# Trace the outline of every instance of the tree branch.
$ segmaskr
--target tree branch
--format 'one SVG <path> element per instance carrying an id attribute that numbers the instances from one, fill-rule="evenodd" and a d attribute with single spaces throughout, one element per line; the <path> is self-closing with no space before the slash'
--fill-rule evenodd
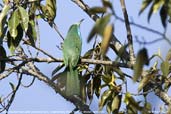
<path id="1" fill-rule="evenodd" d="M 17 58 L 13 59 L 15 58 L 10 59 L 6 58 L 0 58 L 0 61 L 6 61 L 10 62 L 19 61 L 25 62 L 23 63 L 22 64 L 30 62 L 45 62 L 49 63 L 56 62 L 63 62 L 63 59 L 61 58 L 41 58 L 37 57 L 35 58 L 27 58 L 23 59 L 21 58 Z M 82 57 L 81 62 L 82 63 L 95 64 L 99 64 L 112 66 L 117 67 L 130 68 L 134 67 L 132 65 L 128 63 L 124 63 L 113 61 L 98 60 L 90 59 L 83 59 Z"/>
<path id="2" fill-rule="evenodd" d="M 171 106 L 171 97 L 169 97 L 169 95 L 160 88 L 156 88 L 154 91 L 157 96 L 165 103 L 170 106 Z"/>
<path id="3" fill-rule="evenodd" d="M 135 58 L 133 46 L 132 35 L 131 29 L 130 25 L 127 11 L 126 7 L 125 2 L 124 0 L 120 0 L 121 5 L 123 14 L 124 16 L 126 29 L 127 31 L 127 36 L 129 51 L 130 61 L 133 66 L 135 63 Z"/>

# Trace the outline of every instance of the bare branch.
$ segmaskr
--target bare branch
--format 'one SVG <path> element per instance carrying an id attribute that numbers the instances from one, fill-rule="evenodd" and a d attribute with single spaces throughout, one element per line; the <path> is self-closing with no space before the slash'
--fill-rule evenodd
<path id="1" fill-rule="evenodd" d="M 124 0 L 120 0 L 121 5 L 123 14 L 124 16 L 126 29 L 127 31 L 127 36 L 129 51 L 130 60 L 131 64 L 133 64 L 134 66 L 135 60 L 134 50 L 133 47 L 132 34 L 129 21 L 128 15 L 126 7 L 125 2 Z"/>
<path id="2" fill-rule="evenodd" d="M 131 64 L 127 63 L 122 63 L 114 61 L 97 60 L 91 59 L 81 59 L 81 63 L 95 64 L 99 64 L 113 66 L 117 67 L 132 68 L 133 66 Z M 56 59 L 48 58 L 40 58 L 36 57 L 38 58 L 28 58 L 24 59 L 20 58 L 10 59 L 7 58 L 3 59 L 4 58 L 0 59 L 0 61 L 7 61 L 11 62 L 16 61 L 20 61 L 24 62 L 22 65 L 26 63 L 34 61 L 32 62 L 45 62 L 49 63 L 56 62 L 63 62 L 63 59 L 61 58 L 54 58 Z"/>
<path id="3" fill-rule="evenodd" d="M 54 23 L 53 22 L 53 26 L 55 30 L 62 39 L 63 41 L 64 39 L 64 38 L 58 29 L 57 25 Z"/>

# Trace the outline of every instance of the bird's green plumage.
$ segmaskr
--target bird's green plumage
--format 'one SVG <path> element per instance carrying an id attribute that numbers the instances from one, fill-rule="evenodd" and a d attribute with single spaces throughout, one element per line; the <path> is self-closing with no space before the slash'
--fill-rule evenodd
<path id="1" fill-rule="evenodd" d="M 76 23 L 78 24 L 73 24 L 70 28 L 66 37 L 63 44 L 63 51 L 64 63 L 67 68 L 70 71 L 68 72 L 67 73 L 66 90 L 66 95 L 69 96 L 76 95 L 80 95 L 80 84 L 79 75 L 77 70 L 76 67 L 78 63 L 80 57 L 82 45 L 80 30 L 80 23 Z"/>

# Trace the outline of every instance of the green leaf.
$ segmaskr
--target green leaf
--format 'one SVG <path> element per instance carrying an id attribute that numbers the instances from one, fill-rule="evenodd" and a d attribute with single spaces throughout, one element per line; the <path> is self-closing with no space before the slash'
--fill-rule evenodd
<path id="1" fill-rule="evenodd" d="M 153 0 L 143 0 L 143 2 L 141 8 L 139 12 L 139 15 L 148 7 Z"/>
<path id="2" fill-rule="evenodd" d="M 5 4 L 0 14 L 0 37 L 3 35 L 4 31 L 4 26 L 6 22 L 5 16 L 6 17 L 8 12 L 10 9 L 10 5 L 9 4 L 7 5 Z"/>
<path id="3" fill-rule="evenodd" d="M 88 40 L 86 41 L 90 42 L 94 36 L 95 34 L 99 34 L 99 35 L 103 36 L 103 33 L 106 26 L 109 22 L 110 20 L 111 15 L 109 14 L 97 20 L 89 35 L 88 38 Z"/>
<path id="4" fill-rule="evenodd" d="M 21 21 L 21 25 L 24 31 L 26 32 L 28 28 L 29 17 L 28 13 L 23 7 L 19 6 L 18 5 L 18 10 Z"/>
<path id="5" fill-rule="evenodd" d="M 10 85 L 13 91 L 17 90 L 16 89 L 15 85 L 11 82 L 9 82 Z"/>
<path id="6" fill-rule="evenodd" d="M 138 54 L 136 60 L 136 62 L 134 66 L 134 73 L 133 80 L 134 82 L 138 80 L 141 75 L 143 68 L 143 67 L 146 63 L 147 66 L 149 63 L 148 58 L 148 54 L 146 49 L 144 48 L 142 49 L 138 52 Z"/>
<path id="7" fill-rule="evenodd" d="M 88 12 L 91 14 L 104 13 L 106 12 L 106 8 L 104 7 L 92 7 L 94 8 L 90 8 Z"/>
<path id="8" fill-rule="evenodd" d="M 6 52 L 4 48 L 2 47 L 4 46 L 0 46 L 0 59 L 5 59 L 6 57 Z M 0 61 L 0 73 L 4 72 L 6 64 L 6 61 Z"/>
<path id="9" fill-rule="evenodd" d="M 112 99 L 111 109 L 114 114 L 118 114 L 121 104 L 122 99 L 122 95 L 115 95 L 113 101 Z"/>
<path id="10" fill-rule="evenodd" d="M 107 91 L 103 91 L 105 92 L 103 93 L 99 102 L 99 111 L 101 111 L 105 105 L 107 101 L 111 96 L 112 94 L 111 95 L 112 91 L 110 90 L 105 90 Z"/>
<path id="11" fill-rule="evenodd" d="M 17 29 L 18 24 L 19 25 L 20 20 L 18 15 L 18 11 L 16 9 L 13 13 L 12 11 L 12 14 L 10 18 L 9 19 L 8 24 L 9 30 L 11 37 L 15 39 L 16 38 L 18 34 Z"/>
<path id="12" fill-rule="evenodd" d="M 161 70 L 162 72 L 164 77 L 166 77 L 169 73 L 169 62 L 168 61 L 164 61 L 163 63 L 162 61 L 160 68 L 161 66 Z"/>

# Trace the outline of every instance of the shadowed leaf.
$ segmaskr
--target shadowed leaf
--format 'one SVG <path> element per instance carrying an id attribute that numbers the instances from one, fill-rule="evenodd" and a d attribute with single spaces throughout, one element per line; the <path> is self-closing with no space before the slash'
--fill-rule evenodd
<path id="1" fill-rule="evenodd" d="M 146 49 L 144 48 L 142 49 L 138 52 L 138 54 L 136 60 L 136 62 L 134 66 L 134 73 L 133 80 L 134 82 L 138 80 L 141 75 L 143 68 L 143 67 L 146 63 L 147 66 L 149 63 L 148 58 L 148 54 Z"/>
<path id="2" fill-rule="evenodd" d="M 23 31 L 21 26 L 20 23 L 17 27 L 17 29 L 16 29 L 18 34 L 17 35 L 15 39 L 13 39 L 13 38 L 10 34 L 8 30 L 7 37 L 7 43 L 11 53 L 12 55 L 19 44 L 22 39 L 23 35 Z"/>
<path id="3" fill-rule="evenodd" d="M 0 47 L 0 59 L 4 59 L 3 58 L 5 59 L 6 57 L 6 53 L 5 49 L 1 46 Z M 4 72 L 6 64 L 6 61 L 0 61 L 0 73 Z"/>
<path id="4" fill-rule="evenodd" d="M 167 19 L 168 15 L 167 17 L 168 11 L 169 10 L 167 10 L 165 5 L 163 5 L 160 11 L 160 16 L 163 27 L 166 28 Z"/>

